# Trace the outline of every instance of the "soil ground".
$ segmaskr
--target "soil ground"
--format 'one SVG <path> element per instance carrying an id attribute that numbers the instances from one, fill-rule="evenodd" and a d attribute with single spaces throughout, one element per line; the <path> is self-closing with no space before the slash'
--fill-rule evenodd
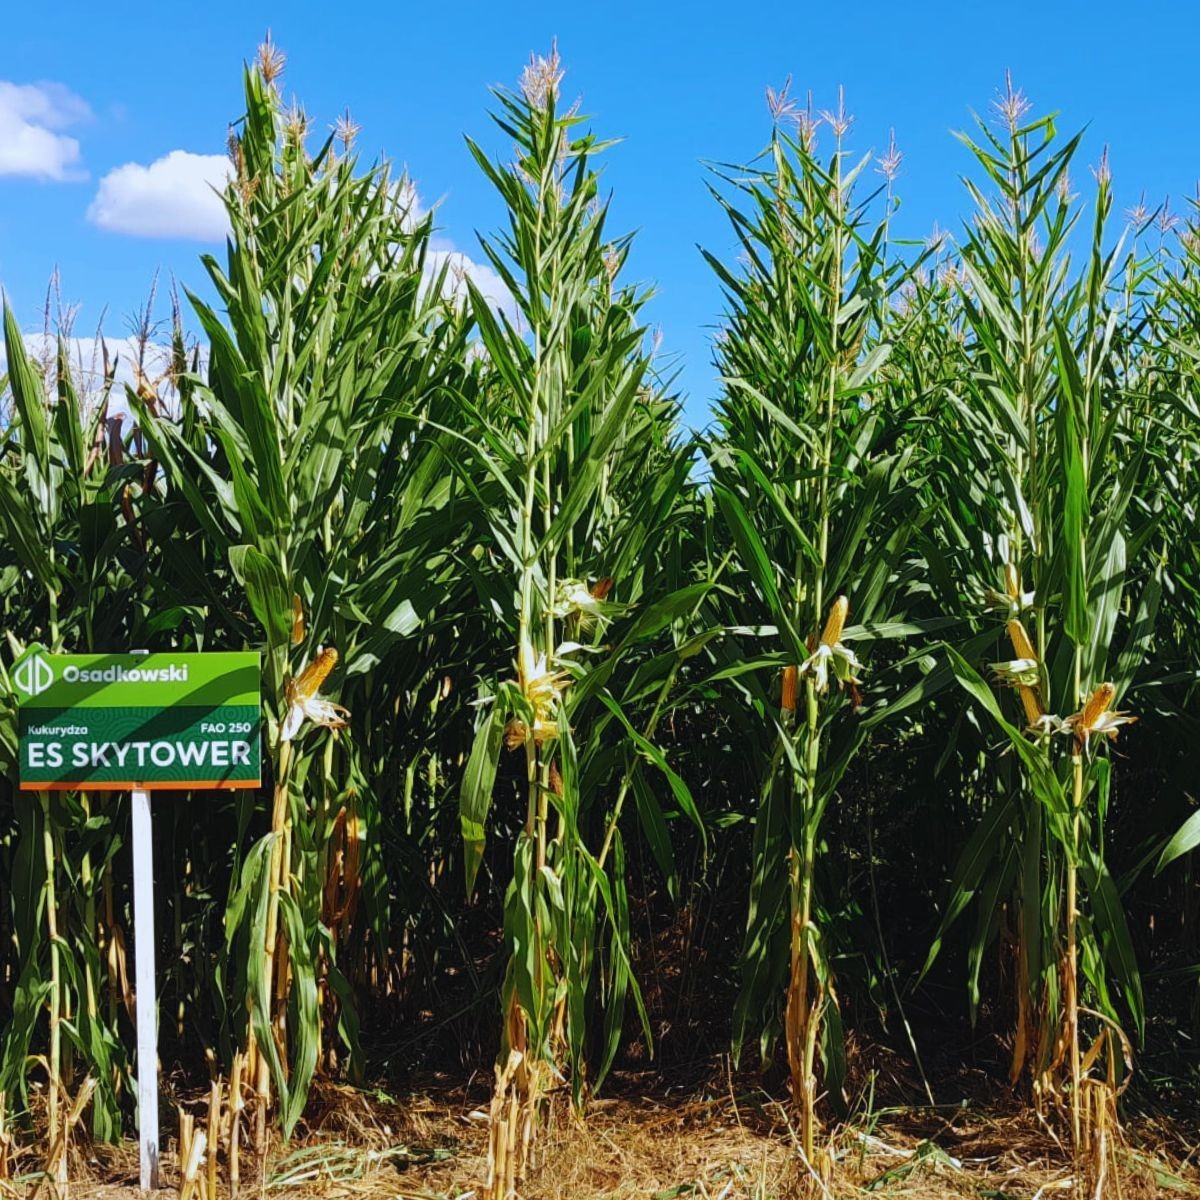
<path id="1" fill-rule="evenodd" d="M 788 1104 L 743 1079 L 716 1076 L 705 1085 L 674 1089 L 649 1074 L 615 1079 L 608 1095 L 591 1102 L 585 1123 L 572 1118 L 565 1098 L 554 1104 L 534 1165 L 521 1191 L 522 1200 L 739 1200 L 785 1200 L 792 1197 L 904 1197 L 911 1200 L 969 1196 L 975 1200 L 1050 1200 L 1077 1195 L 1069 1157 L 1049 1124 L 1018 1105 L 985 1108 L 967 1099 L 936 1106 L 875 1108 L 862 1102 L 850 1122 L 828 1133 L 823 1181 L 803 1165 Z M 487 1079 L 477 1076 L 465 1085 L 438 1080 L 401 1097 L 321 1085 L 309 1109 L 310 1119 L 289 1145 L 268 1154 L 265 1170 L 248 1154 L 243 1156 L 241 1196 L 290 1200 L 468 1200 L 478 1196 L 487 1165 Z M 1110 1143 L 1100 1192 L 1091 1177 L 1083 1194 L 1139 1200 L 1144 1197 L 1200 1197 L 1200 1178 L 1188 1132 L 1169 1119 L 1144 1114 L 1130 1120 L 1120 1140 Z M 75 1148 L 70 1200 L 138 1200 L 136 1144 Z M 163 1161 L 163 1200 L 177 1196 L 178 1167 L 173 1137 L 167 1139 Z M 0 1185 L 0 1196 L 49 1199 L 53 1192 L 18 1177 Z M 228 1197 L 222 1161 L 219 1200 Z"/>

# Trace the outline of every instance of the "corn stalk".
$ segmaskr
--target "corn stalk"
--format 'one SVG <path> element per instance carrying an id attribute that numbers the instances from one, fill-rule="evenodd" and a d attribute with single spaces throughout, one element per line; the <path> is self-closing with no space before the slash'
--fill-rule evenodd
<path id="1" fill-rule="evenodd" d="M 579 128 L 583 118 L 558 109 L 559 62 L 556 55 L 530 63 L 520 93 L 498 92 L 500 125 L 517 143 L 513 166 L 496 165 L 472 142 L 473 155 L 507 205 L 509 228 L 483 249 L 515 301 L 516 314 L 498 311 L 469 283 L 473 312 L 494 398 L 480 413 L 464 483 L 477 491 L 499 567 L 513 581 L 504 612 L 513 648 L 515 678 L 483 685 L 480 698 L 486 707 L 464 776 L 460 807 L 469 893 L 481 864 L 502 746 L 523 757 L 524 822 L 516 832 L 504 908 L 506 968 L 502 990 L 503 1029 L 491 1115 L 488 1195 L 510 1197 L 523 1177 L 550 1089 L 568 1073 L 576 1108 L 612 1064 L 628 995 L 646 1018 L 631 966 L 621 815 L 626 797 L 636 788 L 640 814 L 663 847 L 661 807 L 641 772 L 641 759 L 654 764 L 684 812 L 698 820 L 689 792 L 650 740 L 666 699 L 662 689 L 640 732 L 623 692 L 639 680 L 622 663 L 694 608 L 708 584 L 669 590 L 653 565 L 688 470 L 686 454 L 669 440 L 676 405 L 657 394 L 638 313 L 645 297 L 618 280 L 629 242 L 607 237 L 594 160 L 604 146 Z M 594 1080 L 588 1073 L 589 1010 L 598 989 L 605 998 L 604 1039 Z M 669 675 L 680 653 L 676 644 L 642 665 L 641 681 Z M 610 785 L 617 791 L 610 809 L 599 803 Z M 638 748 L 613 751 L 627 738 Z"/>
<path id="2" fill-rule="evenodd" d="M 830 116 L 836 145 L 827 163 L 816 159 L 814 125 L 802 120 L 797 137 L 777 128 L 763 163 L 727 180 L 744 200 L 743 208 L 718 193 L 741 247 L 744 268 L 737 272 L 708 255 L 724 286 L 729 312 L 717 347 L 724 389 L 718 408 L 718 429 L 708 452 L 717 504 L 744 571 L 728 621 L 739 628 L 768 624 L 779 641 L 773 687 L 752 679 L 765 655 L 723 668 L 723 677 L 741 676 L 762 719 L 763 738 L 756 748 L 766 762 L 755 830 L 749 915 L 741 963 L 743 984 L 735 1015 L 735 1049 L 758 1026 L 768 1051 L 774 1026 L 761 1018 L 784 999 L 783 1036 L 805 1158 L 815 1164 L 818 1085 L 838 1101 L 845 1066 L 831 948 L 822 935 L 822 901 L 817 890 L 822 818 L 857 747 L 889 709 L 882 696 L 859 712 L 864 689 L 875 689 L 852 648 L 918 630 L 886 622 L 899 615 L 909 577 L 905 553 L 917 522 L 915 457 L 895 444 L 902 416 L 879 402 L 890 345 L 879 337 L 886 300 L 904 280 L 901 267 L 886 262 L 886 218 L 871 226 L 866 201 L 855 201 L 853 188 L 870 159 L 850 164 L 841 138 L 848 122 L 841 111 Z M 848 610 L 862 623 L 847 626 Z"/>
<path id="3" fill-rule="evenodd" d="M 1131 518 L 1130 503 L 1145 479 L 1146 408 L 1129 392 L 1118 368 L 1121 246 L 1108 247 L 1105 230 L 1112 199 L 1106 167 L 1098 170 L 1094 221 L 1086 269 L 1073 278 L 1066 246 L 1079 214 L 1067 173 L 1079 139 L 1058 144 L 1052 118 L 1025 122 L 1027 103 L 1011 89 L 1000 103 L 1001 133 L 980 122 L 980 142 L 964 138 L 999 197 L 995 202 L 968 183 L 979 212 L 964 236 L 957 282 L 965 332 L 963 377 L 937 388 L 948 413 L 945 467 L 957 480 L 980 482 L 969 502 L 961 484 L 954 486 L 964 544 L 943 547 L 966 564 L 979 612 L 987 605 L 1006 623 L 996 676 L 1012 686 L 1014 719 L 962 654 L 951 654 L 957 678 L 1003 729 L 1016 760 L 998 761 L 991 776 L 996 793 L 962 856 L 942 930 L 961 913 L 972 894 L 984 897 L 971 953 L 973 1001 L 984 949 L 999 922 L 995 909 L 1011 896 L 1015 924 L 1016 1006 L 1011 1079 L 1030 1078 L 1038 1105 L 1066 1105 L 1077 1152 L 1089 1145 L 1085 1114 L 1109 1105 L 1096 1091 L 1089 1106 L 1085 1084 L 1114 1089 L 1126 1059 L 1113 981 L 1138 1032 L 1143 1022 L 1141 982 L 1116 885 L 1105 863 L 1103 830 L 1111 789 L 1111 765 L 1098 749 L 1117 733 L 1114 725 L 1089 738 L 1087 730 L 1102 710 L 1113 711 L 1144 666 L 1161 590 L 1157 570 L 1144 555 L 1156 522 Z M 1081 985 L 1085 978 L 1102 1023 L 1086 1056 L 1080 1046 Z M 1084 1059 L 1102 1065 L 1092 1081 Z"/>
<path id="4" fill-rule="evenodd" d="M 211 345 L 207 369 L 182 381 L 182 418 L 172 421 L 140 403 L 137 416 L 167 474 L 168 502 L 188 511 L 194 535 L 215 557 L 215 570 L 191 580 L 238 639 L 264 649 L 264 702 L 273 797 L 266 830 L 234 864 L 224 925 L 225 951 L 213 981 L 225 995 L 234 1042 L 253 1061 L 258 1146 L 264 1148 L 267 1114 L 277 1098 L 285 1134 L 297 1123 L 319 1062 L 330 1059 L 328 1024 L 337 1026 L 354 1060 L 358 1052 L 352 990 L 336 958 L 350 931 L 335 898 L 357 892 L 363 849 L 358 811 L 371 801 L 352 734 L 333 743 L 325 728 L 344 728 L 350 713 L 324 696 L 357 675 L 364 679 L 420 627 L 433 598 L 422 594 L 422 562 L 436 528 L 415 519 L 447 496 L 436 439 L 421 442 L 416 418 L 463 356 L 463 321 L 452 312 L 446 273 L 423 274 L 431 222 L 414 220 L 412 190 L 379 167 L 361 171 L 348 143 L 340 152 L 332 138 L 310 154 L 303 115 L 284 113 L 269 60 L 245 75 L 247 113 L 230 147 L 236 170 L 225 196 L 232 231 L 226 268 L 205 260 L 227 318 L 193 294 L 189 299 Z M 168 550 L 171 570 L 185 574 L 188 546 L 179 539 Z M 242 829 L 250 824 L 254 798 L 245 796 Z M 230 584 L 245 598 L 230 603 Z"/>

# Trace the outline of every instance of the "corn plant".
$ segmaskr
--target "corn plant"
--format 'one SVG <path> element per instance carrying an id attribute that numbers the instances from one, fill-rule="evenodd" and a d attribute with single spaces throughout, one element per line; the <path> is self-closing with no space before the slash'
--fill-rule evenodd
<path id="1" fill-rule="evenodd" d="M 1135 213 L 1141 226 L 1130 231 L 1134 235 L 1157 232 L 1152 244 L 1138 255 L 1134 300 L 1144 332 L 1130 358 L 1139 390 L 1153 407 L 1155 421 L 1148 431 L 1147 451 L 1158 486 L 1153 495 L 1161 529 L 1163 603 L 1155 631 L 1155 656 L 1164 674 L 1153 698 L 1163 739 L 1177 748 L 1179 765 L 1172 790 L 1191 799 L 1188 759 L 1200 729 L 1195 713 L 1198 678 L 1194 652 L 1200 608 L 1200 553 L 1191 534 L 1197 515 L 1196 457 L 1200 415 L 1197 386 L 1200 381 L 1200 341 L 1196 334 L 1200 300 L 1200 245 L 1197 240 L 1197 206 L 1194 200 L 1182 220 L 1164 209 L 1155 214 Z M 1157 859 L 1156 874 L 1200 845 L 1200 818 L 1193 810 L 1179 825 Z"/>
<path id="2" fill-rule="evenodd" d="M 358 810 L 369 792 L 354 745 L 339 745 L 322 731 L 346 729 L 351 713 L 322 694 L 352 675 L 369 673 L 421 625 L 423 553 L 434 527 L 415 518 L 448 498 L 435 442 L 414 448 L 415 416 L 463 359 L 462 324 L 446 297 L 445 274 L 427 281 L 422 270 L 431 222 L 413 223 L 411 191 L 381 168 L 360 171 L 349 144 L 340 153 L 333 137 L 310 154 L 303 115 L 283 111 L 275 82 L 280 65 L 270 52 L 246 76 L 246 115 L 230 146 L 236 171 L 225 196 L 231 227 L 227 267 L 205 260 L 226 317 L 194 295 L 189 299 L 211 345 L 206 370 L 182 381 L 183 418 L 175 422 L 139 403 L 137 415 L 166 477 L 168 505 L 183 506 L 214 570 L 190 572 L 188 543 L 178 538 L 166 551 L 176 573 L 186 572 L 237 637 L 264 650 L 264 707 L 273 789 L 269 828 L 235 863 L 225 920 L 225 953 L 214 982 L 230 1001 L 227 1013 L 255 1084 L 259 1145 L 275 1091 L 285 1132 L 298 1120 L 332 1022 L 357 1054 L 351 990 L 338 965 L 328 893 L 358 889 L 363 831 Z M 239 826 L 248 826 L 255 798 L 246 795 Z M 232 583 L 244 594 L 248 612 L 229 600 Z"/>
<path id="3" fill-rule="evenodd" d="M 629 675 L 621 663 L 672 622 L 696 608 L 706 583 L 669 591 L 652 567 L 688 473 L 687 455 L 670 438 L 676 405 L 659 395 L 638 313 L 646 297 L 618 280 L 629 243 L 608 237 L 594 160 L 604 145 L 580 129 L 581 116 L 559 108 L 560 63 L 555 55 L 531 62 L 518 94 L 500 90 L 498 123 L 516 142 L 514 165 L 496 165 L 472 142 L 471 151 L 508 208 L 508 229 L 483 248 L 514 299 L 518 317 L 496 312 L 472 285 L 470 298 L 494 398 L 478 416 L 479 454 L 468 460 L 508 589 L 494 588 L 511 641 L 515 677 L 484 685 L 480 698 L 486 707 L 464 776 L 461 807 L 468 891 L 481 863 L 498 762 L 504 748 L 524 759 L 524 821 L 517 829 L 504 908 L 506 968 L 502 990 L 503 1030 L 491 1116 L 488 1193 L 508 1197 L 522 1176 L 552 1081 L 568 1069 L 575 1105 L 606 1071 L 618 1046 L 626 997 L 643 1006 L 630 966 L 630 934 L 621 811 L 632 791 L 643 819 L 660 835 L 665 824 L 641 762 L 654 764 L 683 811 L 695 814 L 689 793 L 650 740 L 667 699 L 678 649 L 669 647 Z M 587 1077 L 588 1008 L 598 990 L 605 1003 L 604 1039 L 592 1080 Z M 654 697 L 641 730 L 633 725 L 646 694 Z"/>
<path id="4" fill-rule="evenodd" d="M 1155 222 L 1160 228 L 1151 250 L 1142 249 L 1137 266 L 1129 271 L 1137 290 L 1130 303 L 1145 334 L 1137 342 L 1130 370 L 1156 419 L 1148 430 L 1147 447 L 1159 485 L 1151 496 L 1161 510 L 1162 545 L 1170 548 L 1162 563 L 1164 590 L 1171 602 L 1160 611 L 1158 656 L 1165 672 L 1175 677 L 1180 689 L 1174 701 L 1166 701 L 1170 718 L 1164 728 L 1190 746 L 1190 735 L 1196 732 L 1193 713 L 1195 694 L 1194 654 L 1200 560 L 1195 542 L 1188 534 L 1197 516 L 1196 457 L 1200 410 L 1197 403 L 1197 369 L 1200 359 L 1197 318 L 1200 313 L 1200 248 L 1196 202 L 1182 219 L 1160 211 Z"/>
<path id="5" fill-rule="evenodd" d="M 737 271 L 708 256 L 724 287 L 729 312 L 717 346 L 724 387 L 709 456 L 717 505 L 745 573 L 728 621 L 735 628 L 768 625 L 780 648 L 771 655 L 778 690 L 753 679 L 751 695 L 764 732 L 755 747 L 764 765 L 753 852 L 750 910 L 741 963 L 743 987 L 735 1016 L 735 1046 L 758 1027 L 769 1047 L 774 1025 L 761 1019 L 784 999 L 783 1036 L 805 1157 L 814 1162 L 819 1051 L 825 1088 L 836 1097 L 845 1068 L 831 948 L 825 942 L 816 885 L 823 815 L 857 746 L 888 709 L 883 702 L 858 710 L 874 685 L 854 650 L 898 631 L 885 624 L 900 611 L 909 573 L 906 552 L 917 521 L 915 457 L 896 445 L 904 414 L 879 403 L 889 344 L 879 337 L 885 306 L 904 278 L 898 262 L 886 263 L 886 218 L 870 226 L 868 202 L 852 192 L 870 158 L 851 165 L 842 140 L 848 121 L 840 110 L 827 116 L 837 141 L 827 162 L 816 159 L 813 123 L 804 113 L 795 134 L 777 127 L 762 164 L 728 180 L 744 204 L 719 196 L 736 234 L 745 267 Z M 728 663 L 719 674 L 729 678 L 763 666 L 763 655 L 749 655 L 747 664 Z"/>
<path id="6" fill-rule="evenodd" d="M 978 609 L 991 608 L 1004 622 L 1004 647 L 992 669 L 1015 696 L 1012 714 L 961 653 L 950 652 L 958 679 L 1003 731 L 1013 756 L 990 775 L 995 793 L 963 854 L 943 928 L 977 895 L 983 905 L 972 955 L 974 980 L 985 945 L 1000 925 L 1000 906 L 1013 897 L 1016 1006 L 1011 1075 L 1014 1082 L 1028 1073 L 1039 1105 L 1068 1104 L 1074 1145 L 1085 1148 L 1089 1110 L 1097 1129 L 1105 1122 L 1126 1054 L 1117 994 L 1138 1031 L 1143 1023 L 1141 982 L 1115 881 L 1105 863 L 1104 825 L 1111 794 L 1111 762 L 1100 752 L 1130 718 L 1115 707 L 1134 683 L 1147 655 L 1159 594 L 1156 572 L 1143 555 L 1156 523 L 1130 520 L 1130 503 L 1146 475 L 1142 441 L 1148 415 L 1129 399 L 1117 363 L 1121 249 L 1105 244 L 1111 190 L 1106 168 L 1098 169 L 1095 214 L 1087 266 L 1072 275 L 1066 242 L 1079 214 L 1067 172 L 1079 139 L 1057 144 L 1053 119 L 1026 121 L 1027 102 L 1010 88 L 999 103 L 1000 133 L 980 121 L 980 142 L 964 139 L 999 196 L 995 203 L 970 184 L 978 213 L 963 239 L 959 282 L 966 339 L 964 376 L 940 389 L 949 413 L 946 466 L 972 493 L 958 488 L 970 552 L 953 546 L 955 560 L 967 563 Z M 1087 981 L 1098 1012 L 1094 1043 L 1080 1048 L 1081 976 Z"/>

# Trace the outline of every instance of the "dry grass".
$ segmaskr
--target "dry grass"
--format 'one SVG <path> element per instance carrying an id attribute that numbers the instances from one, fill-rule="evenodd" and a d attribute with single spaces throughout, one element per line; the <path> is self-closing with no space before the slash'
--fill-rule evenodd
<path id="1" fill-rule="evenodd" d="M 795 1125 L 785 1103 L 740 1079 L 641 1095 L 637 1086 L 655 1087 L 650 1077 L 623 1080 L 623 1095 L 595 1100 L 585 1124 L 573 1119 L 565 1100 L 554 1105 L 521 1200 L 784 1200 L 791 1197 L 904 1197 L 908 1200 L 961 1197 L 985 1200 L 1047 1200 L 1073 1195 L 1069 1158 L 1048 1126 L 1024 1108 L 982 1110 L 974 1105 L 894 1109 L 861 1113 L 853 1124 L 837 1129 L 823 1151 L 829 1159 L 823 1184 L 806 1168 L 798 1152 Z M 487 1157 L 487 1081 L 480 1076 L 465 1087 L 440 1080 L 402 1100 L 329 1085 L 317 1087 L 308 1123 L 289 1147 L 269 1152 L 266 1171 L 243 1164 L 242 1200 L 272 1196 L 294 1200 L 465 1200 L 477 1196 Z M 1177 1127 L 1146 1120 L 1132 1122 L 1102 1193 L 1127 1200 L 1166 1196 L 1200 1196 L 1200 1172 L 1185 1164 L 1191 1134 Z M 131 1141 L 114 1148 L 76 1148 L 72 1158 L 71 1200 L 138 1200 L 136 1146 Z M 163 1196 L 174 1196 L 178 1169 L 173 1138 L 164 1149 Z M 35 1185 L 28 1179 L 12 1195 L 29 1200 Z"/>

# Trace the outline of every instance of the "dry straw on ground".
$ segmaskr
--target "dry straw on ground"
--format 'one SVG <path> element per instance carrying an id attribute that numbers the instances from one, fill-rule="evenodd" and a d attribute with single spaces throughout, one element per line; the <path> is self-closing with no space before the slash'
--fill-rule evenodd
<path id="1" fill-rule="evenodd" d="M 521 1200 L 742 1200 L 784 1200 L 791 1197 L 904 1197 L 908 1200 L 963 1197 L 1005 1200 L 1046 1200 L 1074 1194 L 1069 1155 L 1049 1127 L 1023 1106 L 987 1111 L 970 1104 L 890 1109 L 832 1130 L 824 1150 L 830 1163 L 823 1182 L 804 1167 L 794 1113 L 778 1099 L 741 1079 L 716 1080 L 707 1088 L 638 1094 L 637 1084 L 655 1085 L 649 1079 L 620 1081 L 627 1094 L 592 1102 L 586 1124 L 573 1118 L 564 1097 L 556 1101 Z M 309 1122 L 291 1145 L 271 1153 L 265 1172 L 245 1172 L 241 1195 L 299 1200 L 462 1200 L 477 1197 L 488 1167 L 487 1090 L 475 1079 L 467 1087 L 440 1084 L 396 1100 L 329 1085 L 316 1089 Z M 1135 1200 L 1159 1196 L 1200 1196 L 1200 1172 L 1169 1157 L 1163 1146 L 1186 1144 L 1187 1132 L 1145 1119 L 1131 1123 L 1104 1194 Z M 76 1200 L 138 1200 L 136 1145 L 129 1143 L 75 1154 L 69 1195 Z M 164 1156 L 163 1198 L 177 1196 L 180 1173 L 177 1142 L 172 1138 Z M 36 1184 L 16 1184 L 12 1196 L 30 1197 Z M 223 1172 L 217 1196 L 228 1196 Z"/>

